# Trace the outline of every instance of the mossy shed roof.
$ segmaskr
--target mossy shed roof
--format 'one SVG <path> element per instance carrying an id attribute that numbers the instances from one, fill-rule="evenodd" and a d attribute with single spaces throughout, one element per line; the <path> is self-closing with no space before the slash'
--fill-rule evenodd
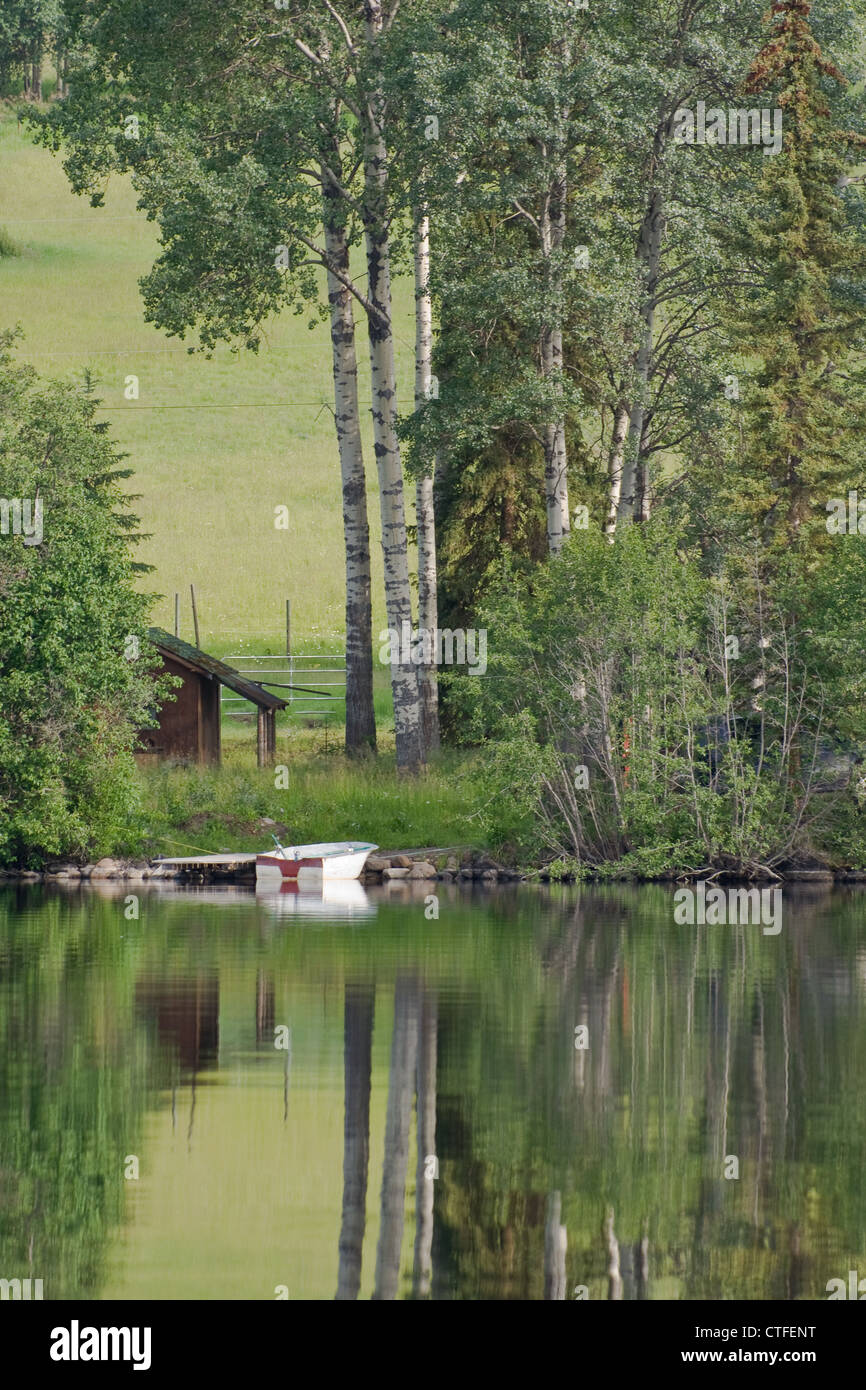
<path id="1" fill-rule="evenodd" d="M 275 710 L 286 708 L 287 702 L 265 690 L 261 685 L 246 678 L 237 671 L 209 654 L 158 627 L 150 627 L 147 635 L 162 656 L 168 656 L 195 671 L 219 682 L 262 709 Z"/>

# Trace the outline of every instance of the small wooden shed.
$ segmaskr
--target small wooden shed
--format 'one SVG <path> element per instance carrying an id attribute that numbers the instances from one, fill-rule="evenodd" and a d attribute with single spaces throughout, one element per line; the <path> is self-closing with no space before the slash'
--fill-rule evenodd
<path id="1" fill-rule="evenodd" d="M 182 683 L 159 708 L 157 726 L 139 732 L 139 751 L 145 755 L 183 759 L 202 763 L 219 762 L 221 758 L 220 688 L 223 684 L 256 706 L 258 718 L 258 766 L 269 766 L 274 760 L 276 748 L 275 714 L 277 710 L 286 708 L 286 702 L 210 655 L 159 628 L 151 628 L 147 634 L 161 657 L 160 670 L 180 678 Z"/>

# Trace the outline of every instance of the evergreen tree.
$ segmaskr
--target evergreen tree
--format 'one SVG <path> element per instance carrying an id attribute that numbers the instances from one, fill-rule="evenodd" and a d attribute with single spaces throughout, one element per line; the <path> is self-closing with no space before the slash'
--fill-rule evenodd
<path id="1" fill-rule="evenodd" d="M 151 677 L 146 632 L 149 597 L 136 591 L 128 497 L 121 489 L 118 455 L 95 416 L 99 404 L 90 391 L 39 379 L 33 370 L 14 361 L 8 333 L 0 339 L 0 719 L 0 863 L 39 863 L 44 855 L 88 855 L 134 839 L 136 804 L 133 755 L 138 730 L 148 726 L 157 691 Z"/>
<path id="2" fill-rule="evenodd" d="M 738 221 L 733 250 L 746 270 L 744 291 L 731 318 L 731 332 L 749 367 L 743 403 L 743 444 L 719 499 L 724 510 L 753 529 L 770 550 L 826 536 L 827 504 L 864 480 L 863 431 L 866 426 L 866 382 L 862 354 L 866 344 L 866 242 L 861 195 L 855 184 L 845 191 L 846 169 L 866 148 L 866 137 L 837 127 L 827 92 L 847 82 L 835 64 L 826 58 L 810 27 L 808 0 L 778 0 L 773 6 L 772 33 L 751 66 L 745 89 L 783 112 L 783 146 L 780 154 L 763 160 L 754 200 Z"/>

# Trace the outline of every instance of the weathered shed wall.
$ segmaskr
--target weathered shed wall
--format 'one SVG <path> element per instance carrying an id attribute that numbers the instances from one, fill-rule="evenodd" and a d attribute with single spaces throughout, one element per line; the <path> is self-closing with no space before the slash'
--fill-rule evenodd
<path id="1" fill-rule="evenodd" d="M 220 683 L 215 679 L 200 681 L 201 708 L 199 761 L 220 763 L 221 759 L 221 718 Z"/>
<path id="2" fill-rule="evenodd" d="M 170 656 L 164 655 L 162 659 L 163 670 L 183 681 L 174 691 L 174 699 L 162 702 L 159 712 L 159 724 L 156 729 L 143 731 L 138 737 L 143 753 L 198 762 L 219 762 L 221 754 L 220 727 L 220 688 L 217 680 L 196 672 Z"/>

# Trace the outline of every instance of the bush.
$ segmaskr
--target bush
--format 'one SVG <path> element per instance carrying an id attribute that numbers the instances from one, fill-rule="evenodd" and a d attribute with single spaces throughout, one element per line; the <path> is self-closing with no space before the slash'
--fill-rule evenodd
<path id="1" fill-rule="evenodd" d="M 4 227 L 0 226 L 0 258 L 7 257 L 15 257 L 21 255 L 21 248 Z"/>
<path id="2" fill-rule="evenodd" d="M 662 520 L 627 529 L 612 546 L 600 533 L 576 532 L 560 556 L 525 581 L 508 578 L 478 621 L 488 629 L 488 678 L 452 680 L 451 693 L 466 741 L 486 744 L 484 779 L 486 829 L 489 839 L 527 857 L 546 856 L 595 865 L 620 861 L 641 873 L 680 868 L 724 867 L 744 871 L 813 853 L 818 841 L 831 853 L 839 800 L 820 796 L 822 749 L 830 738 L 860 747 L 866 742 L 859 637 L 852 647 L 850 629 L 840 636 L 835 615 L 841 605 L 858 635 L 862 629 L 855 598 L 862 590 L 866 552 L 860 543 L 807 569 L 796 560 L 769 580 L 746 552 L 733 557 L 721 574 L 706 576 L 697 557 L 686 555 Z M 855 852 L 849 815 L 844 821 L 845 853 Z"/>
<path id="3" fill-rule="evenodd" d="M 126 835 L 137 814 L 135 767 L 131 749 L 155 697 L 145 633 L 149 600 L 135 591 L 127 503 L 120 486 L 117 455 L 94 419 L 96 402 L 74 388 L 39 380 L 34 372 L 12 361 L 9 335 L 0 340 L 0 505 L 5 504 L 5 518 L 0 525 L 0 863 L 38 866 L 47 856 L 88 856 Z"/>

